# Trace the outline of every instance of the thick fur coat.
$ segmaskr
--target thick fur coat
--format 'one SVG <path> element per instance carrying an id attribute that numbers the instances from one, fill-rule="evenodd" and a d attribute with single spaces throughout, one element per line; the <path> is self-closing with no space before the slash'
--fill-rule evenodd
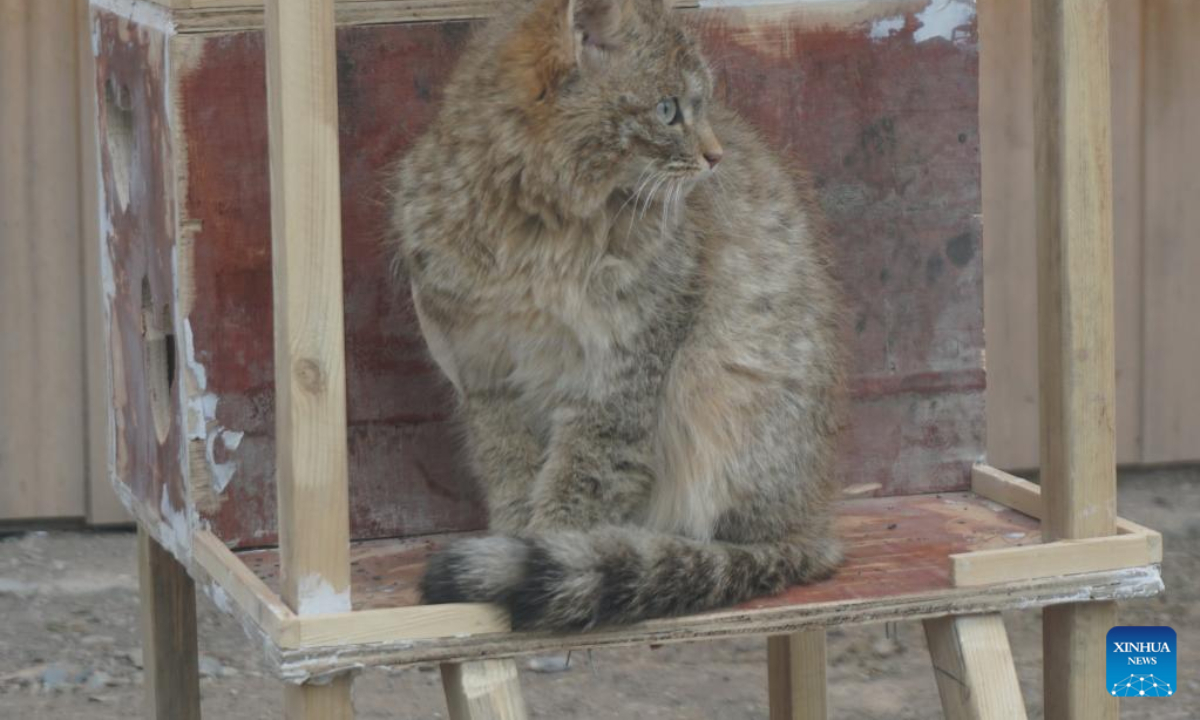
<path id="1" fill-rule="evenodd" d="M 513 5 L 473 38 L 447 86 L 439 116 L 399 165 L 394 186 L 394 241 L 432 355 L 458 392 L 471 464 L 487 496 L 492 535 L 455 543 L 432 556 L 421 588 L 426 602 L 494 602 L 509 608 L 516 628 L 577 629 L 711 609 L 829 575 L 840 558 L 831 527 L 832 455 L 841 373 L 836 293 L 807 191 L 743 122 L 713 99 L 713 76 L 687 27 L 658 0 L 533 0 Z"/>

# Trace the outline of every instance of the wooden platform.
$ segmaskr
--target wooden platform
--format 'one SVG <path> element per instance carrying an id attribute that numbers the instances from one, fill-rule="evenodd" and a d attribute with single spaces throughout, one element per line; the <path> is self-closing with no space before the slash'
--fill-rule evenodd
<path id="1" fill-rule="evenodd" d="M 1088 599 L 1121 599 L 1154 595 L 1161 590 L 1161 536 L 1125 520 L 1120 523 L 1122 535 L 1086 541 L 1043 542 L 1039 519 L 1041 500 L 1036 486 L 982 465 L 974 473 L 974 491 L 881 498 L 846 499 L 839 506 L 839 525 L 848 560 L 833 579 L 731 608 L 685 618 L 667 619 L 565 637 L 542 633 L 511 633 L 505 613 L 489 605 L 420 605 L 416 587 L 427 553 L 456 535 L 357 542 L 352 546 L 352 611 L 297 617 L 279 598 L 277 550 L 263 549 L 233 552 L 206 530 L 193 536 L 195 574 L 219 604 L 240 616 L 249 630 L 260 633 L 273 665 L 282 678 L 298 682 L 360 666 L 450 661 L 604 645 L 665 642 L 746 634 L 779 634 L 804 628 L 915 619 L 1045 606 Z"/>
<path id="2" fill-rule="evenodd" d="M 749 602 L 743 608 L 768 608 L 799 604 L 862 601 L 952 587 L 950 556 L 957 553 L 1041 543 L 1038 521 L 969 493 L 944 494 L 850 500 L 841 504 L 839 526 L 846 547 L 847 561 L 836 578 L 810 586 L 797 587 L 780 596 Z M 351 553 L 353 610 L 409 607 L 419 604 L 417 586 L 427 554 L 450 539 L 464 535 L 356 542 Z M 278 592 L 278 552 L 274 548 L 236 553 L 243 562 L 274 591 Z"/>

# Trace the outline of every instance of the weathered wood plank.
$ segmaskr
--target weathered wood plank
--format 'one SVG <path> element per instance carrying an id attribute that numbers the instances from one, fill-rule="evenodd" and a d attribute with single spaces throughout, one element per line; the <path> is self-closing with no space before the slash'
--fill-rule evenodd
<path id="1" fill-rule="evenodd" d="M 185 567 L 181 564 L 143 529 L 139 528 L 138 537 L 141 616 L 145 683 L 146 717 L 158 720 L 200 720 L 199 660 L 197 638 L 195 586 Z"/>

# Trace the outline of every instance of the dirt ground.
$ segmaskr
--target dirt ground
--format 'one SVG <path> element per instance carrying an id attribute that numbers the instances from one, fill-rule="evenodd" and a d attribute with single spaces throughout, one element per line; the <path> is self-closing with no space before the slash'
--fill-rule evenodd
<path id="1" fill-rule="evenodd" d="M 142 684 L 134 536 L 129 532 L 87 533 L 62 531 L 13 534 L 0 541 L 0 718 L 122 720 L 139 714 Z M 645 719 L 653 718 L 738 720 L 767 717 L 765 642 L 759 638 L 660 647 L 613 649 L 573 655 L 568 669 L 555 671 L 563 658 L 521 659 L 523 685 L 532 718 Z M 1123 719 L 1183 720 L 1200 718 L 1200 507 L 1200 467 L 1123 474 L 1119 503 L 1123 516 L 1164 531 L 1166 592 L 1157 598 L 1123 604 L 1123 624 L 1173 626 L 1179 635 L 1179 693 L 1170 699 L 1123 700 Z M 940 717 L 936 688 L 919 622 L 830 630 L 829 667 L 831 717 L 852 720 L 923 720 Z M 202 597 L 199 622 L 204 715 L 214 720 L 254 720 L 279 717 L 279 685 L 261 670 L 256 653 L 237 625 Z M 355 683 L 355 702 L 359 718 L 399 720 L 446 718 L 438 674 L 432 667 L 367 671 Z M 1040 623 L 1036 610 L 1006 616 L 1030 717 L 1041 718 Z"/>

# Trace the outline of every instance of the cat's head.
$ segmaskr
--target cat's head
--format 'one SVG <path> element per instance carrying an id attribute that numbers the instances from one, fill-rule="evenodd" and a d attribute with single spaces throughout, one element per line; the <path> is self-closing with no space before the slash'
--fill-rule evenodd
<path id="1" fill-rule="evenodd" d="M 523 151 L 559 168 L 572 194 L 596 196 L 621 189 L 633 190 L 656 179 L 688 181 L 708 174 L 722 158 L 723 149 L 709 122 L 713 88 L 713 76 L 689 31 L 661 0 L 535 0 L 537 4 L 501 41 L 497 50 L 503 99 L 522 114 Z"/>

